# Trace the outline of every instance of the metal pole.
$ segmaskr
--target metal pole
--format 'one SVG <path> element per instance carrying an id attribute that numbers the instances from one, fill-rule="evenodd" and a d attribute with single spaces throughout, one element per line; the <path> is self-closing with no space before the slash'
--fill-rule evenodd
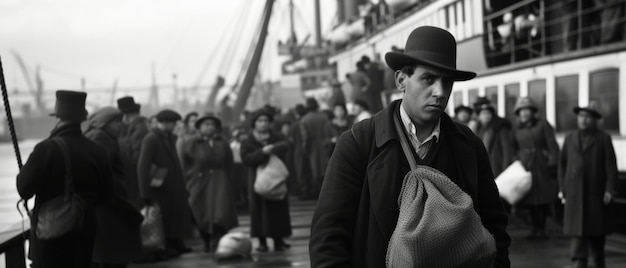
<path id="1" fill-rule="evenodd" d="M 13 119 L 11 112 L 11 109 L 8 97 L 8 92 L 6 86 L 5 81 L 2 64 L 2 60 L 0 56 L 0 83 L 5 109 L 8 124 L 15 153 L 19 169 L 23 168 L 22 167 L 22 163 L 21 156 L 18 144 L 17 136 L 15 130 Z"/>

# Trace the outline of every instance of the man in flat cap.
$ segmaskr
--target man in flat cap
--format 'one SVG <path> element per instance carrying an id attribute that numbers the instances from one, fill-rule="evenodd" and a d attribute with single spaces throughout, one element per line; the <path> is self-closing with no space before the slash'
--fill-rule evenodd
<path id="1" fill-rule="evenodd" d="M 184 239 L 192 236 L 191 212 L 187 202 L 188 194 L 184 181 L 184 174 L 176 151 L 175 144 L 177 138 L 173 131 L 181 117 L 178 113 L 171 110 L 164 110 L 155 115 L 158 122 L 157 128 L 150 131 L 143 140 L 137 170 L 141 195 L 145 206 L 156 204 L 162 209 L 164 232 L 166 240 L 166 254 L 170 256 L 176 256 L 191 251 L 184 245 Z"/>
<path id="2" fill-rule="evenodd" d="M 572 238 L 571 253 L 571 258 L 575 263 L 574 267 L 587 267 L 588 253 L 590 248 L 596 267 L 606 267 L 604 249 L 606 237 L 611 231 L 608 215 L 607 206 L 612 200 L 616 190 L 615 186 L 618 172 L 615 153 L 611 136 L 597 126 L 602 116 L 596 102 L 591 102 L 588 107 L 576 107 L 573 111 L 577 114 L 578 130 L 567 135 L 564 141 L 559 162 L 558 177 L 560 188 L 559 196 L 564 204 L 563 233 Z"/>
<path id="3" fill-rule="evenodd" d="M 94 242 L 97 226 L 95 210 L 98 206 L 110 198 L 113 186 L 110 162 L 106 151 L 100 145 L 96 144 L 83 136 L 80 125 L 86 118 L 85 101 L 88 94 L 81 92 L 58 90 L 56 94 L 55 116 L 58 121 L 49 138 L 38 143 L 17 176 L 17 188 L 21 197 L 26 200 L 35 196 L 35 203 L 31 220 L 31 231 L 29 257 L 32 261 L 32 267 L 91 267 Z M 53 199 L 64 195 L 66 184 L 66 174 L 71 174 L 74 192 L 81 197 L 85 206 L 83 223 L 80 229 L 71 231 L 68 235 L 52 240 L 40 238 L 37 229 L 41 208 Z M 66 164 L 71 164 L 71 171 L 66 171 Z M 65 159 L 64 147 L 69 156 Z"/>
<path id="4" fill-rule="evenodd" d="M 508 219 L 500 200 L 486 151 L 482 143 L 466 126 L 454 122 L 444 111 L 450 96 L 454 81 L 465 81 L 475 77 L 476 73 L 456 70 L 456 41 L 451 34 L 440 28 L 426 26 L 413 29 L 402 53 L 390 52 L 386 54 L 386 63 L 394 70 L 397 89 L 404 92 L 403 99 L 395 101 L 373 117 L 354 125 L 352 131 L 345 132 L 340 136 L 328 166 L 322 189 L 312 221 L 310 252 L 312 267 L 509 267 L 508 250 L 510 238 L 506 231 Z"/>
<path id="5" fill-rule="evenodd" d="M 121 112 L 123 125 L 119 137 L 120 148 L 125 170 L 127 174 L 127 178 L 128 192 L 131 202 L 139 208 L 142 204 L 140 198 L 137 176 L 137 168 L 142 141 L 148 133 L 148 123 L 146 118 L 140 115 L 141 105 L 136 103 L 133 97 L 128 96 L 117 99 L 118 110 Z"/>

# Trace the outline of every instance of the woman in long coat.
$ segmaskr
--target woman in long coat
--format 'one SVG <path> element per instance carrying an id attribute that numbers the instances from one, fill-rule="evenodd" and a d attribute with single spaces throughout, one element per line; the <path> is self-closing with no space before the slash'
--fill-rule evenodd
<path id="1" fill-rule="evenodd" d="M 508 120 L 498 117 L 495 109 L 491 104 L 487 103 L 477 107 L 476 111 L 480 125 L 479 129 L 477 131 L 477 136 L 481 138 L 487 150 L 494 176 L 496 177 L 511 164 L 513 156 L 513 149 L 511 139 L 511 125 Z"/>
<path id="2" fill-rule="evenodd" d="M 142 219 L 140 212 L 130 201 L 126 185 L 128 178 L 125 173 L 121 158 L 121 152 L 118 141 L 122 123 L 122 114 L 114 107 L 105 107 L 90 115 L 88 122 L 88 128 L 85 132 L 85 137 L 100 145 L 107 151 L 111 164 L 113 175 L 113 197 L 96 210 L 98 225 L 94 247 L 93 262 L 103 267 L 124 267 L 132 261 L 141 257 L 142 253 L 142 245 L 140 235 L 140 226 Z"/>
<path id="3" fill-rule="evenodd" d="M 180 115 L 170 110 L 165 110 L 158 113 L 156 117 L 158 121 L 156 128 L 151 129 L 142 142 L 141 151 L 138 166 L 139 181 L 142 198 L 146 204 L 154 203 L 158 204 L 162 211 L 164 232 L 166 240 L 167 255 L 176 256 L 190 251 L 184 244 L 184 239 L 192 236 L 192 219 L 187 201 L 188 195 L 185 185 L 183 171 L 175 147 L 176 137 L 173 133 L 176 123 L 180 119 Z M 166 173 L 161 186 L 151 186 L 152 176 L 156 169 L 165 169 Z"/>
<path id="4" fill-rule="evenodd" d="M 348 118 L 348 114 L 347 109 L 344 103 L 334 103 L 333 106 L 333 118 L 326 123 L 324 131 L 327 140 L 325 146 L 326 146 L 329 157 L 331 156 L 338 138 L 343 132 L 348 130 L 351 128 L 352 124 L 351 120 Z"/>
<path id="5" fill-rule="evenodd" d="M 282 200 L 270 200 L 262 197 L 253 191 L 257 168 L 267 163 L 271 154 L 274 154 L 284 162 L 287 151 L 288 145 L 287 141 L 279 134 L 270 131 L 270 123 L 273 118 L 273 114 L 267 110 L 261 109 L 254 114 L 252 118 L 252 124 L 253 128 L 250 134 L 242 143 L 241 148 L 242 161 L 250 168 L 250 204 L 251 226 L 251 236 L 259 238 L 260 245 L 257 251 L 264 252 L 268 251 L 266 238 L 271 237 L 274 241 L 274 247 L 276 251 L 284 250 L 290 246 L 283 241 L 283 238 L 290 236 L 292 232 L 290 217 L 289 212 L 288 195 Z"/>
<path id="6" fill-rule="evenodd" d="M 596 127 L 597 121 L 602 115 L 592 106 L 585 108 L 576 107 L 575 111 L 578 115 L 578 130 L 569 134 L 565 139 L 559 162 L 558 174 L 560 189 L 559 195 L 565 204 L 563 224 L 563 233 L 572 237 L 572 259 L 578 262 L 587 262 L 587 254 L 588 244 L 593 250 L 596 267 L 604 267 L 604 250 L 605 236 L 611 232 L 608 218 L 607 205 L 615 194 L 615 185 L 618 173 L 615 153 L 610 135 Z"/>
<path id="7" fill-rule="evenodd" d="M 518 117 L 519 121 L 514 130 L 513 146 L 516 154 L 516 159 L 520 160 L 525 168 L 531 172 L 532 176 L 532 185 L 530 190 L 522 202 L 527 205 L 530 211 L 533 228 L 527 239 L 544 239 L 548 238 L 545 227 L 550 204 L 556 200 L 558 191 L 558 184 L 556 176 L 559 152 L 558 146 L 552 126 L 544 120 L 537 118 L 536 115 L 538 108 L 530 98 L 525 97 L 519 99 L 515 108 L 515 113 Z"/>
<path id="8" fill-rule="evenodd" d="M 193 138 L 188 138 L 182 146 L 181 159 L 185 172 L 186 183 L 189 194 L 189 202 L 196 224 L 205 243 L 205 251 L 210 252 L 215 250 L 220 238 L 231 229 L 238 226 L 238 222 L 230 177 L 233 161 L 233 156 L 229 143 L 218 134 L 221 127 L 221 121 L 213 115 L 204 115 L 194 123 L 199 132 Z"/>

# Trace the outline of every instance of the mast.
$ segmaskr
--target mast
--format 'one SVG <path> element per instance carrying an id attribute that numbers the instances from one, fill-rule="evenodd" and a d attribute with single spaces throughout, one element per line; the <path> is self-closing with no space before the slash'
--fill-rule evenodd
<path id="1" fill-rule="evenodd" d="M 257 44 L 254 49 L 254 53 L 252 56 L 251 60 L 244 77 L 233 111 L 233 118 L 239 118 L 244 109 L 251 91 L 258 68 L 264 47 L 268 28 L 274 2 L 274 0 L 266 0 L 266 2 L 262 18 L 262 25 L 257 38 Z"/>
<path id="2" fill-rule="evenodd" d="M 318 49 L 322 47 L 321 28 L 320 8 L 320 0 L 315 0 L 315 35 L 316 33 L 315 41 L 315 45 Z"/>

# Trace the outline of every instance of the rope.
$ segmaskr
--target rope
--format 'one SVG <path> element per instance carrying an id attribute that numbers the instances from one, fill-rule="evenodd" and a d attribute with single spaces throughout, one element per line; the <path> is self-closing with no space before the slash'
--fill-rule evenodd
<path id="1" fill-rule="evenodd" d="M 0 56 L 0 84 L 7 120 L 17 162 L 20 171 L 23 166 L 16 133 L 9 100 L 8 97 L 8 91 L 6 87 L 3 69 L 2 64 L 2 59 Z M 20 208 L 20 203 L 23 203 L 23 206 L 29 215 L 30 212 L 28 208 L 27 200 L 21 199 L 16 203 L 16 207 L 21 218 L 22 228 L 22 236 L 24 241 L 26 241 L 26 238 L 24 222 L 24 216 Z"/>

